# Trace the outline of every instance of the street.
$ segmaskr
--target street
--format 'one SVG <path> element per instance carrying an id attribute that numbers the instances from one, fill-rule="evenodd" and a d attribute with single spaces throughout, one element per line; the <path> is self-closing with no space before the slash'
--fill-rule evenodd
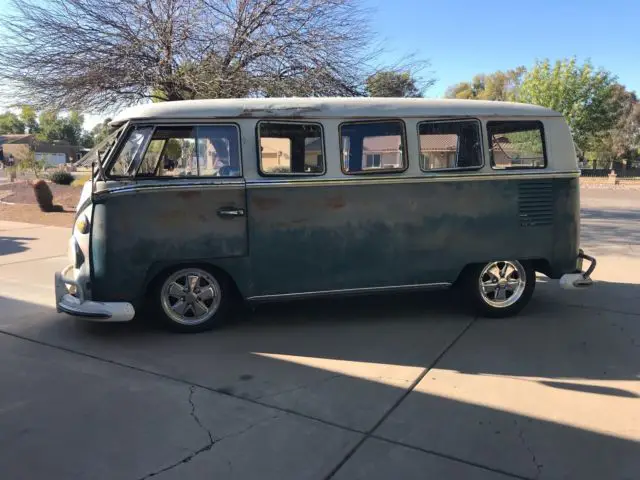
<path id="1" fill-rule="evenodd" d="M 640 189 L 582 189 L 582 248 L 599 260 L 592 289 L 577 292 L 561 290 L 557 282 L 541 277 L 530 305 L 516 318 L 495 320 L 471 318 L 446 292 L 266 305 L 244 312 L 237 321 L 224 329 L 197 335 L 176 335 L 139 324 L 89 324 L 55 312 L 53 304 L 53 273 L 65 266 L 69 229 L 0 221 L 0 477 L 7 479 L 199 479 L 203 478 L 266 479 L 561 479 L 640 479 Z"/>

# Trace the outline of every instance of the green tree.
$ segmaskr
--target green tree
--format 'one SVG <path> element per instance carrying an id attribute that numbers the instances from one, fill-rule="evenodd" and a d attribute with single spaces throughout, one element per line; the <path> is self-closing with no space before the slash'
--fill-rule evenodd
<path id="1" fill-rule="evenodd" d="M 524 76 L 519 94 L 520 101 L 550 108 L 563 114 L 571 128 L 575 143 L 582 152 L 592 151 L 618 122 L 623 112 L 622 106 L 615 98 L 616 78 L 608 71 L 594 68 L 590 61 L 578 66 L 576 58 L 555 61 L 554 65 L 547 60 L 539 62 Z"/>
<path id="2" fill-rule="evenodd" d="M 26 131 L 31 134 L 34 134 L 38 132 L 38 128 L 37 115 L 36 110 L 32 107 L 28 105 L 23 105 L 21 108 L 20 119 L 25 125 Z"/>
<path id="3" fill-rule="evenodd" d="M 109 125 L 112 120 L 111 118 L 106 118 L 103 122 L 96 124 L 93 128 L 90 133 L 94 146 L 100 143 L 109 135 L 110 131 L 110 127 Z"/>
<path id="4" fill-rule="evenodd" d="M 25 124 L 21 121 L 19 117 L 13 113 L 9 112 L 0 115 L 0 134 L 20 134 L 24 133 L 25 129 Z"/>
<path id="5" fill-rule="evenodd" d="M 422 89 L 418 87 L 419 81 L 412 76 L 410 72 L 381 71 L 369 76 L 366 80 L 366 84 L 365 88 L 368 95 L 374 97 L 422 97 Z"/>
<path id="6" fill-rule="evenodd" d="M 613 103 L 621 106 L 622 113 L 616 125 L 611 132 L 611 146 L 616 157 L 620 159 L 634 159 L 640 152 L 640 104 L 636 95 L 634 92 L 629 92 L 623 85 L 615 85 L 614 90 Z"/>
<path id="7" fill-rule="evenodd" d="M 38 128 L 37 139 L 51 142 L 63 140 L 72 145 L 80 145 L 83 133 L 83 116 L 75 111 L 71 111 L 67 116 L 62 116 L 56 111 L 49 110 L 41 112 L 38 119 Z"/>
<path id="8" fill-rule="evenodd" d="M 448 88 L 445 94 L 446 98 L 485 100 L 510 101 L 517 101 L 520 86 L 522 78 L 526 71 L 525 67 L 521 66 L 512 70 L 495 72 L 491 74 L 478 74 L 469 82 L 462 82 Z"/>

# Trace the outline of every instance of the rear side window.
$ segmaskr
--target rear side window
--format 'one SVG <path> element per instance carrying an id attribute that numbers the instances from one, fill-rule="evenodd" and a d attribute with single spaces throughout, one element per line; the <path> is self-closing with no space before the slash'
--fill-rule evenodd
<path id="1" fill-rule="evenodd" d="M 501 121 L 499 122 L 488 122 L 487 127 L 491 156 L 491 164 L 493 169 L 526 169 L 545 168 L 547 164 L 543 125 L 538 121 Z"/>
<path id="2" fill-rule="evenodd" d="M 462 121 L 443 121 L 423 122 L 419 124 L 420 166 L 423 171 L 479 168 L 483 165 L 480 129 L 480 123 L 475 120 L 464 120 Z"/>
<path id="3" fill-rule="evenodd" d="M 380 172 L 404 171 L 407 166 L 404 127 L 403 123 L 399 121 L 387 121 L 383 122 L 363 122 L 342 124 L 340 128 L 342 168 L 346 174 L 362 174 Z"/>
<path id="4" fill-rule="evenodd" d="M 259 149 L 259 166 L 261 175 L 322 175 L 325 171 L 323 138 L 321 125 L 312 123 L 261 122 L 258 125 Z"/>

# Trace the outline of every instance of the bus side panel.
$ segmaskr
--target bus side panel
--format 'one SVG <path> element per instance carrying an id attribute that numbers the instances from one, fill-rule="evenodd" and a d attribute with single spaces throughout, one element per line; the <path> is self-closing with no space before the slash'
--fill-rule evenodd
<path id="1" fill-rule="evenodd" d="M 92 237 L 93 299 L 100 301 L 127 301 L 135 303 L 144 295 L 148 280 L 165 268 L 185 264 L 203 263 L 216 265 L 228 272 L 241 288 L 246 282 L 247 249 L 246 226 L 246 217 L 223 219 L 217 213 L 221 207 L 245 208 L 244 185 L 230 185 L 225 187 L 215 186 L 184 190 L 166 188 L 150 190 L 141 189 L 133 194 L 111 194 L 97 200 Z"/>
<path id="2" fill-rule="evenodd" d="M 576 265 L 580 242 L 580 192 L 579 177 L 568 179 L 556 179 L 554 184 L 555 204 L 554 229 L 554 245 L 553 256 L 549 259 L 551 263 L 551 272 L 544 272 L 552 278 L 558 278 L 566 273 L 572 273 L 576 271 Z"/>
<path id="3" fill-rule="evenodd" d="M 454 282 L 464 265 L 503 259 L 552 259 L 554 244 L 554 226 L 549 214 L 553 207 L 551 179 L 531 180 L 522 188 L 517 178 L 486 180 L 470 176 L 434 182 L 411 179 L 351 180 L 339 183 L 318 181 L 317 186 L 291 181 L 287 187 L 248 186 L 249 231 L 254 295 L 263 295 L 446 282 Z M 521 197 L 534 200 L 524 220 L 520 201 Z M 536 203 L 539 193 L 543 199 Z"/>

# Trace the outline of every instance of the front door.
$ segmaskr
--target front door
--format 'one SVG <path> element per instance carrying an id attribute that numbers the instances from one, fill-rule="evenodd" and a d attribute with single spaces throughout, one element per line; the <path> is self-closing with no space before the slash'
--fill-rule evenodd
<path id="1" fill-rule="evenodd" d="M 144 153 L 129 181 L 118 186 L 106 186 L 108 191 L 97 195 L 95 212 L 97 228 L 94 237 L 94 266 L 96 288 L 109 292 L 109 296 L 126 298 L 127 292 L 138 291 L 150 274 L 158 269 L 178 264 L 205 262 L 217 263 L 221 260 L 246 256 L 248 252 L 245 183 L 241 175 L 238 147 L 238 132 L 236 126 L 215 124 L 198 126 L 156 126 L 146 139 L 140 143 Z M 119 164 L 121 156 L 137 157 L 125 144 L 108 174 L 121 176 L 132 169 L 128 167 L 131 157 Z M 136 142 L 135 131 L 128 137 Z"/>

